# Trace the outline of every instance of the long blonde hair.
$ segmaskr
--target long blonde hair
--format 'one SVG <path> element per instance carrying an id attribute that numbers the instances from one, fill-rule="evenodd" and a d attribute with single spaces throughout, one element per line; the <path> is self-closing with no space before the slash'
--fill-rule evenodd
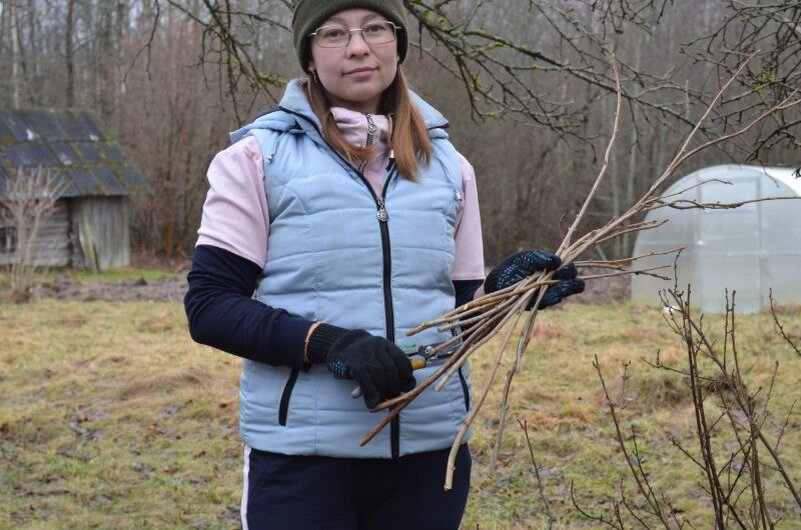
<path id="1" fill-rule="evenodd" d="M 401 176 L 415 182 L 419 175 L 418 164 L 421 160 L 428 164 L 431 158 L 431 147 L 426 128 L 422 117 L 411 101 L 408 86 L 400 64 L 395 79 L 382 95 L 378 110 L 380 114 L 391 116 L 392 129 L 390 133 L 389 147 L 394 153 L 396 163 Z M 336 125 L 335 119 L 330 111 L 330 105 L 325 89 L 313 74 L 306 84 L 306 92 L 312 109 L 323 127 L 323 134 L 332 147 L 341 153 L 355 166 L 361 161 L 368 160 L 374 155 L 371 147 L 354 146 L 348 143 Z"/>

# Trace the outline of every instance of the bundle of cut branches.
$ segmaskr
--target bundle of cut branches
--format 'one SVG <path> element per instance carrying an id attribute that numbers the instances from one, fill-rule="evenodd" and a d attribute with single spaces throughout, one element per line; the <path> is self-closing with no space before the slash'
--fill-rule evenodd
<path id="1" fill-rule="evenodd" d="M 438 370 L 410 392 L 380 404 L 375 410 L 388 409 L 389 413 L 360 442 L 365 445 L 419 395 L 432 384 L 437 390 L 480 348 L 502 331 L 503 335 L 485 384 L 452 445 L 445 482 L 445 489 L 451 488 L 456 453 L 470 427 L 478 415 L 496 379 L 497 373 L 509 348 L 514 331 L 523 320 L 523 331 L 516 345 L 514 359 L 505 379 L 500 407 L 500 418 L 495 447 L 494 463 L 503 434 L 511 385 L 532 336 L 539 305 L 547 287 L 555 282 L 552 272 L 537 273 L 510 287 L 480 297 L 410 331 L 410 335 L 432 327 L 442 330 L 457 330 L 453 338 L 438 346 L 433 354 L 462 341 L 459 347 Z M 607 171 L 611 152 L 618 133 L 621 110 L 621 89 L 616 60 L 612 57 L 612 68 L 616 84 L 617 102 L 612 131 L 598 175 L 581 209 L 573 221 L 556 253 L 564 263 L 573 262 L 579 267 L 607 268 L 611 273 L 581 276 L 586 281 L 604 277 L 628 274 L 644 274 L 666 279 L 671 279 L 660 274 L 662 267 L 637 269 L 632 266 L 639 259 L 657 254 L 653 253 L 612 261 L 577 261 L 600 244 L 626 234 L 657 228 L 667 221 L 640 221 L 648 211 L 664 207 L 683 208 L 711 208 L 732 207 L 765 199 L 758 199 L 732 205 L 688 203 L 675 196 L 660 196 L 658 192 L 684 162 L 699 152 L 742 135 L 772 114 L 801 103 L 796 91 L 734 132 L 708 140 L 695 147 L 690 147 L 697 133 L 725 92 L 746 66 L 750 58 L 743 62 L 714 98 L 681 145 L 671 162 L 645 193 L 626 211 L 600 227 L 576 238 L 577 230 Z M 677 248 L 658 254 L 677 253 L 682 249 Z M 527 310 L 533 300 L 533 309 Z"/>

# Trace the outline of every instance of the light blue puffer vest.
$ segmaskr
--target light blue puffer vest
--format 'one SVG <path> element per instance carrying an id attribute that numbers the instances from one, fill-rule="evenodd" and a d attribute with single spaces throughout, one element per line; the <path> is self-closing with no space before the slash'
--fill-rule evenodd
<path id="1" fill-rule="evenodd" d="M 392 169 L 384 191 L 387 221 L 378 220 L 382 197 L 375 197 L 357 171 L 325 143 L 321 136 L 319 123 L 311 110 L 299 81 L 291 82 L 277 110 L 267 114 L 231 135 L 234 142 L 249 134 L 258 141 L 264 158 L 265 187 L 270 215 L 270 229 L 267 261 L 256 292 L 256 299 L 311 320 L 386 336 L 405 349 L 440 342 L 451 336 L 432 329 L 407 338 L 405 332 L 454 308 L 454 292 L 450 276 L 454 259 L 454 229 L 462 188 L 459 158 L 444 131 L 445 117 L 414 95 L 414 101 L 429 128 L 433 155 L 430 165 L 422 168 L 419 183 L 409 182 Z M 314 365 L 307 371 L 272 366 L 245 360 L 240 387 L 240 425 L 244 442 L 253 448 L 286 454 L 386 458 L 449 447 L 466 416 L 471 394 L 467 366 L 438 393 L 431 386 L 401 413 L 399 422 L 385 428 L 373 441 L 361 448 L 358 442 L 386 413 L 368 413 L 362 399 L 351 396 L 355 381 L 335 379 L 323 365 Z M 438 367 L 430 366 L 414 373 L 420 382 Z"/>

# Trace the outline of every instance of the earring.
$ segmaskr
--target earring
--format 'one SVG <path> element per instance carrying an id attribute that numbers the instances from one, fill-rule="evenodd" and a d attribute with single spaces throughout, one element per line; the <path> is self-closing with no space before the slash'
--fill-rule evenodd
<path id="1" fill-rule="evenodd" d="M 311 75 L 311 81 L 316 84 L 320 83 L 317 75 L 316 70 L 312 70 L 310 71 Z"/>

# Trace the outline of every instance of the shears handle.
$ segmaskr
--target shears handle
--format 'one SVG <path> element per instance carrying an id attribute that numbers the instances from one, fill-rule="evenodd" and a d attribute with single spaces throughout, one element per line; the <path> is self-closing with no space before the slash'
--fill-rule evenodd
<path id="1" fill-rule="evenodd" d="M 416 370 L 424 368 L 427 364 L 426 359 L 422 358 L 415 358 L 410 360 L 412 370 Z M 351 393 L 352 398 L 356 399 L 362 396 L 362 391 L 361 387 L 356 386 Z"/>

